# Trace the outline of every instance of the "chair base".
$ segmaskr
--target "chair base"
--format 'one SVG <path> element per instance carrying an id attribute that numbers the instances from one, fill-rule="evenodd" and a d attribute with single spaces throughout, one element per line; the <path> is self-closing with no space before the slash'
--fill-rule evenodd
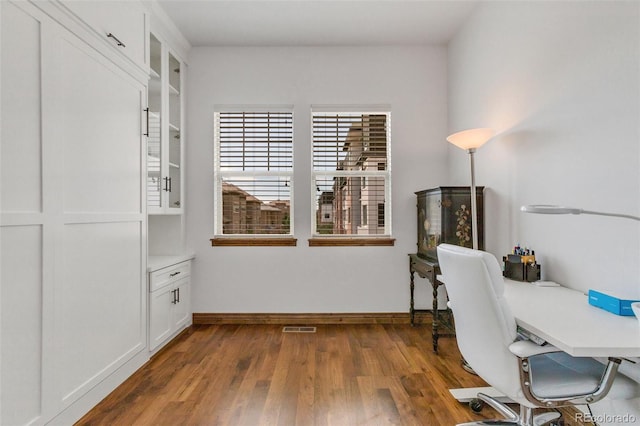
<path id="1" fill-rule="evenodd" d="M 505 404 L 483 393 L 478 393 L 478 398 L 485 402 L 497 411 L 505 416 L 505 419 L 487 420 L 483 420 L 459 424 L 456 426 L 491 425 L 531 426 L 541 426 L 561 417 L 560 412 L 546 412 L 534 416 L 532 408 L 520 405 L 520 415 Z"/>
<path id="2" fill-rule="evenodd" d="M 492 425 L 494 426 L 498 425 L 521 426 L 541 426 L 548 423 L 561 417 L 561 414 L 556 412 L 548 412 L 538 415 L 534 416 L 530 423 L 522 423 L 520 418 L 513 420 L 506 419 L 490 420 L 486 420 L 464 423 L 456 425 L 458 426 Z"/>

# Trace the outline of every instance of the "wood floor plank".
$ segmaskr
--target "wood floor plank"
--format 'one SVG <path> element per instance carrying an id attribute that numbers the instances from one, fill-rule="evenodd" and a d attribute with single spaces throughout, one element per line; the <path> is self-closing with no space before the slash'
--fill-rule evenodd
<path id="1" fill-rule="evenodd" d="M 480 414 L 472 412 L 467 405 L 458 403 L 449 393 L 448 388 L 485 386 L 483 380 L 461 369 L 459 352 L 454 338 L 440 338 L 438 355 L 432 352 L 430 324 L 426 321 L 416 328 L 405 324 L 317 324 L 317 333 L 282 333 L 282 326 L 265 324 L 253 325 L 196 325 L 179 337 L 82 418 L 76 425 L 143 426 L 170 425 L 245 426 L 280 425 L 285 426 L 430 425 L 437 426 L 497 417 L 493 410 L 486 408 Z M 579 425 L 567 418 L 566 425 Z"/>

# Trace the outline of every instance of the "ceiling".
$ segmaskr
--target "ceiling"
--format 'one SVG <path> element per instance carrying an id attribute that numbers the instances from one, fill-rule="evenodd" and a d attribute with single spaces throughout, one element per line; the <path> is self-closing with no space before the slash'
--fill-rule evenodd
<path id="1" fill-rule="evenodd" d="M 157 0 L 161 6 L 193 46 L 325 46 L 427 44 L 445 44 L 457 31 L 477 4 L 476 0 L 275 0 Z"/>

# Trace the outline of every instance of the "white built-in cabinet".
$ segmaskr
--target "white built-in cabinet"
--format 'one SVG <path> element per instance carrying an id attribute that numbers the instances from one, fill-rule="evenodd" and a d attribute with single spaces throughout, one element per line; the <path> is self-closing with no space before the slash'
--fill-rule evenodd
<path id="1" fill-rule="evenodd" d="M 174 33 L 160 20 L 152 19 L 149 37 L 149 66 L 148 129 L 146 192 L 148 219 L 149 281 L 148 295 L 149 317 L 149 331 L 148 348 L 151 354 L 155 353 L 192 323 L 190 286 L 190 266 L 193 255 L 185 251 L 184 242 L 185 227 L 184 216 L 184 174 L 185 136 L 184 129 L 185 99 L 183 91 L 185 84 L 186 65 L 183 59 L 185 54 L 184 44 L 177 40 Z"/>
<path id="2" fill-rule="evenodd" d="M 147 156 L 145 142 L 148 68 L 145 57 L 147 12 L 138 2 L 0 1 L 1 48 L 0 231 L 0 425 L 72 424 L 147 360 L 147 221 L 145 197 Z"/>
<path id="3" fill-rule="evenodd" d="M 192 323 L 191 318 L 190 295 L 190 260 L 182 262 L 159 269 L 150 272 L 149 307 L 150 311 L 149 320 L 149 351 L 156 351 Z"/>
<path id="4" fill-rule="evenodd" d="M 149 130 L 147 161 L 147 204 L 149 214 L 181 214 L 183 210 L 183 160 L 184 156 L 183 141 L 183 98 L 182 94 L 184 75 L 184 64 L 161 37 L 152 32 L 149 41 L 150 61 L 149 106 L 148 116 Z"/>

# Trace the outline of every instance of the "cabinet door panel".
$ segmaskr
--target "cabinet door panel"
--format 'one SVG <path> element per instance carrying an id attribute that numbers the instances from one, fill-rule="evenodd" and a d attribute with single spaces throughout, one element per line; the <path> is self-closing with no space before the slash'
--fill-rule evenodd
<path id="1" fill-rule="evenodd" d="M 62 271 L 56 278 L 55 301 L 55 340 L 58 350 L 56 358 L 59 368 L 60 391 L 63 403 L 70 403 L 112 372 L 146 346 L 144 289 L 141 280 L 142 231 L 140 222 L 68 224 L 63 229 Z"/>
<path id="2" fill-rule="evenodd" d="M 108 1 L 64 0 L 63 4 L 97 32 L 100 36 L 105 37 L 111 33 L 125 46 L 118 46 L 116 40 L 112 38 L 109 39 L 115 47 L 139 65 L 144 67 L 145 61 L 145 15 L 141 5 L 137 2 L 130 1 Z"/>
<path id="3" fill-rule="evenodd" d="M 143 97 L 145 93 L 144 87 L 130 77 L 91 48 L 70 36 L 61 37 L 57 46 L 54 75 L 55 87 L 55 100 L 59 114 L 56 118 L 53 139 L 63 150 L 64 162 L 64 213 L 82 213 L 115 212 L 128 213 L 141 211 L 141 150 Z"/>
<path id="4" fill-rule="evenodd" d="M 0 228 L 1 251 L 0 278 L 2 285 L 0 289 L 1 313 L 1 364 L 0 389 L 2 412 L 0 423 L 4 425 L 25 424 L 41 416 L 42 362 L 41 356 L 43 340 L 42 305 L 43 299 L 42 226 L 12 226 Z"/>
<path id="5" fill-rule="evenodd" d="M 1 48 L 1 108 L 2 114 L 0 164 L 0 203 L 3 212 L 40 212 L 42 208 L 42 178 L 41 167 L 42 163 L 41 124 L 41 26 L 40 22 L 11 3 L 2 1 Z"/>
<path id="6" fill-rule="evenodd" d="M 173 331 L 173 311 L 175 303 L 174 286 L 167 286 L 150 293 L 150 302 L 149 307 L 150 311 L 149 328 L 149 350 L 153 350 L 161 344 L 170 336 Z"/>
<path id="7" fill-rule="evenodd" d="M 175 328 L 180 329 L 189 324 L 191 319 L 190 310 L 190 284 L 188 279 L 184 279 L 178 286 L 178 303 L 175 304 L 174 320 Z"/>
<path id="8" fill-rule="evenodd" d="M 151 77 L 149 85 L 149 108 L 155 113 L 151 115 L 153 125 L 148 142 L 148 164 L 147 205 L 149 214 L 179 214 L 183 213 L 184 173 L 183 164 L 184 160 L 183 115 L 184 109 L 182 91 L 184 84 L 184 65 L 171 51 L 169 47 L 162 41 L 151 33 L 150 38 Z"/>

